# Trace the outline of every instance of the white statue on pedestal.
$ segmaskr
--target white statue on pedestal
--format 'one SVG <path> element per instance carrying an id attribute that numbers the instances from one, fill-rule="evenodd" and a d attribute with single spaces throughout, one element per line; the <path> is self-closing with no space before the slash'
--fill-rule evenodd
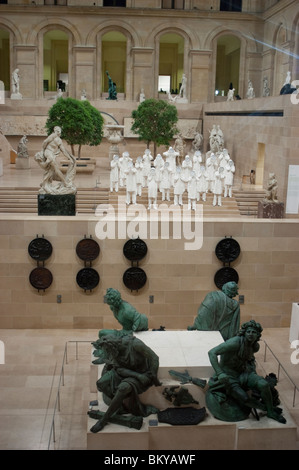
<path id="1" fill-rule="evenodd" d="M 146 98 L 145 97 L 144 89 L 142 87 L 140 94 L 139 101 L 141 104 L 144 100 L 145 101 Z"/>
<path id="2" fill-rule="evenodd" d="M 68 152 L 64 147 L 61 138 L 61 128 L 56 125 L 52 134 L 46 138 L 43 144 L 43 149 L 35 155 L 35 159 L 45 171 L 43 181 L 41 184 L 40 194 L 75 194 L 77 190 L 73 182 L 76 172 L 76 158 Z M 57 156 L 61 153 L 70 161 L 65 177 L 62 173 L 57 162 Z M 58 181 L 57 186 L 53 183 Z"/>
<path id="3" fill-rule="evenodd" d="M 160 190 L 160 185 L 162 178 L 162 174 L 165 162 L 164 162 L 163 158 L 159 153 L 154 160 L 154 165 L 156 172 L 156 180 L 158 184 L 158 190 Z"/>
<path id="4" fill-rule="evenodd" d="M 112 160 L 110 164 L 110 169 L 111 167 L 110 174 L 110 192 L 113 192 L 114 189 L 117 193 L 118 192 L 119 180 L 119 157 L 118 155 L 114 155 Z"/>
<path id="5" fill-rule="evenodd" d="M 132 201 L 132 204 L 136 204 L 137 184 L 136 175 L 137 171 L 133 164 L 132 160 L 131 159 L 128 163 L 127 168 L 125 171 L 126 177 L 126 204 L 129 205 Z"/>
<path id="6" fill-rule="evenodd" d="M 213 192 L 214 196 L 213 201 L 213 206 L 217 206 L 215 205 L 221 206 L 222 202 L 221 198 L 223 191 L 223 187 L 224 171 L 223 167 L 220 167 L 215 173 L 215 179 L 213 187 Z"/>
<path id="7" fill-rule="evenodd" d="M 186 99 L 187 87 L 187 78 L 185 74 L 183 74 L 182 77 L 182 83 L 181 85 L 179 94 L 180 98 Z"/>
<path id="8" fill-rule="evenodd" d="M 270 96 L 270 88 L 268 82 L 268 77 L 264 77 L 263 80 L 263 97 L 267 97 Z"/>
<path id="9" fill-rule="evenodd" d="M 166 161 L 170 162 L 169 163 L 170 171 L 174 174 L 176 170 L 176 159 L 179 155 L 179 152 L 178 152 L 171 147 L 169 147 L 169 149 L 165 152 L 162 154 L 166 157 Z"/>
<path id="10" fill-rule="evenodd" d="M 173 173 L 172 172 L 170 166 L 169 161 L 166 161 L 163 168 L 162 173 L 162 177 L 160 185 L 160 189 L 162 194 L 162 200 L 163 202 L 166 198 L 168 202 L 169 200 L 170 202 L 170 190 L 172 186 Z"/>
<path id="11" fill-rule="evenodd" d="M 182 179 L 186 182 L 188 182 L 191 175 L 192 167 L 193 169 L 192 161 L 189 155 L 186 155 L 185 158 L 182 163 Z"/>
<path id="12" fill-rule="evenodd" d="M 217 169 L 217 159 L 214 153 L 211 153 L 208 157 L 206 161 L 206 179 L 208 186 L 208 191 L 214 192 L 213 191 L 213 187 L 215 179 L 215 173 Z"/>
<path id="13" fill-rule="evenodd" d="M 181 167 L 178 166 L 176 169 L 176 172 L 174 176 L 174 205 L 183 205 L 183 200 L 182 200 L 186 187 L 185 188 L 185 183 L 182 177 Z"/>
<path id="14" fill-rule="evenodd" d="M 193 158 L 193 169 L 195 172 L 197 176 L 200 171 L 200 169 L 202 162 L 202 156 L 200 151 L 199 150 L 195 152 Z"/>
<path id="15" fill-rule="evenodd" d="M 156 172 L 155 168 L 151 168 L 148 177 L 148 207 L 149 211 L 152 207 L 157 210 L 157 203 L 158 185 L 156 179 Z"/>

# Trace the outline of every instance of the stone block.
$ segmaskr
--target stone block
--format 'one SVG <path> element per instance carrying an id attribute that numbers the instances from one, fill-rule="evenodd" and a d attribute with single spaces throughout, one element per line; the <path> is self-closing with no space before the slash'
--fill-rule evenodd
<path id="1" fill-rule="evenodd" d="M 267 218 L 280 219 L 284 218 L 284 203 L 267 202 L 259 201 L 258 204 L 258 218 Z"/>
<path id="2" fill-rule="evenodd" d="M 51 195 L 53 194 L 38 194 L 38 215 L 59 216 L 72 216 L 76 215 L 76 194 Z"/>

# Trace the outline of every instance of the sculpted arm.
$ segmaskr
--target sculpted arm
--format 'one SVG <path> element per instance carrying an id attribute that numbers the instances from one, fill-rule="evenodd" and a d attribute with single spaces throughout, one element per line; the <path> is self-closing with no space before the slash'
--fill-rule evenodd
<path id="1" fill-rule="evenodd" d="M 234 337 L 217 346 L 209 351 L 208 353 L 211 364 L 215 371 L 215 372 L 219 379 L 226 377 L 226 373 L 225 372 L 222 368 L 219 362 L 218 357 L 219 356 L 230 353 L 234 354 L 238 351 L 239 343 L 239 339 L 238 337 Z"/>

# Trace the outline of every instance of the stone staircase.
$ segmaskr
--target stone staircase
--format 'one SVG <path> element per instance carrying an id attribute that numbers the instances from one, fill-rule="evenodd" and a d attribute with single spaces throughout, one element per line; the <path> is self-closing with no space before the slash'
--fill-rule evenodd
<path id="1" fill-rule="evenodd" d="M 208 192 L 207 197 L 205 202 L 200 201 L 196 204 L 203 204 L 203 217 L 240 217 L 240 213 L 238 207 L 235 197 L 230 198 L 226 198 L 222 197 L 222 206 L 213 206 L 213 194 L 209 193 Z M 116 192 L 109 193 L 109 202 L 116 210 L 118 205 L 118 197 L 124 198 L 121 200 L 125 200 L 126 196 L 126 192 L 123 188 Z M 137 204 L 142 204 L 146 209 L 148 206 L 148 200 L 147 189 L 143 188 L 141 196 L 137 196 Z M 158 193 L 158 197 L 157 202 L 158 205 L 162 203 L 169 205 L 169 206 L 174 204 L 173 190 L 171 190 L 170 195 L 170 201 L 162 201 L 161 197 L 161 193 Z M 183 194 L 183 203 L 188 204 L 187 192 Z"/>
<path id="2" fill-rule="evenodd" d="M 257 217 L 258 211 L 258 202 L 263 200 L 265 196 L 266 192 L 264 189 L 249 189 L 243 188 L 245 189 L 234 190 L 233 193 L 236 200 L 239 212 L 242 216 L 246 216 Z"/>
<path id="3" fill-rule="evenodd" d="M 13 187 L 8 188 L 0 188 L 0 213 L 16 213 L 37 214 L 38 208 L 37 200 L 38 188 L 32 187 L 19 188 Z M 77 188 L 76 209 L 78 214 L 94 214 L 98 204 L 108 203 L 108 190 L 106 189 L 94 187 L 96 188 Z"/>

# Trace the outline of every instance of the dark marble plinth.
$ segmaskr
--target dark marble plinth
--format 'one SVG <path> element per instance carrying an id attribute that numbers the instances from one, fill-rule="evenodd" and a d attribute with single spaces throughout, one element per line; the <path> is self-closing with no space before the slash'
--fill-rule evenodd
<path id="1" fill-rule="evenodd" d="M 38 215 L 55 216 L 71 216 L 76 215 L 76 194 L 51 195 L 53 194 L 38 194 Z"/>
<path id="2" fill-rule="evenodd" d="M 272 218 L 279 219 L 284 218 L 284 203 L 281 203 L 259 201 L 258 204 L 258 218 Z"/>

